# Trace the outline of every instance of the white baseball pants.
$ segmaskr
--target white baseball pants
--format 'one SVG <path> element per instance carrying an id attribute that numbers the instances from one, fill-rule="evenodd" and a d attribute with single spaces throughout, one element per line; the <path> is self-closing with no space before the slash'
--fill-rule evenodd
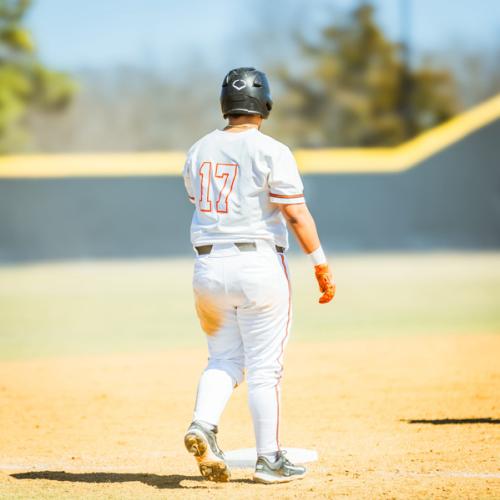
<path id="1" fill-rule="evenodd" d="M 259 239 L 256 251 L 240 251 L 234 244 L 216 244 L 209 255 L 197 256 L 194 269 L 193 285 L 198 313 L 202 326 L 207 323 L 206 310 L 218 327 L 212 335 L 207 335 L 209 355 L 208 365 L 202 375 L 199 383 L 194 414 L 194 419 L 217 425 L 234 387 L 242 382 L 246 369 L 249 397 L 249 404 L 253 420 L 258 455 L 267 454 L 279 450 L 280 382 L 283 370 L 283 356 L 291 324 L 291 295 L 288 269 L 285 255 L 276 252 L 274 245 Z"/>

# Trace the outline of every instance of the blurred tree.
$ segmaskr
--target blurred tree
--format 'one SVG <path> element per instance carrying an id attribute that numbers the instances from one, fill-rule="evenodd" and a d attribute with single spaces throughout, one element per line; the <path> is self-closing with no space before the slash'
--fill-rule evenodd
<path id="1" fill-rule="evenodd" d="M 35 107 L 49 111 L 62 109 L 69 103 L 75 91 L 75 86 L 67 76 L 61 73 L 52 71 L 43 66 L 36 58 L 34 44 L 29 33 L 23 26 L 23 19 L 30 6 L 31 0 L 0 0 L 0 153 L 4 153 L 22 149 L 29 137 L 23 125 L 23 120 L 29 109 Z"/>
<path id="2" fill-rule="evenodd" d="M 453 45 L 443 50 L 425 55 L 428 65 L 432 64 L 436 67 L 447 68 L 453 73 L 456 82 L 461 104 L 466 108 L 472 106 L 492 97 L 500 92 L 500 66 L 498 62 L 500 58 L 500 43 L 488 50 L 480 50 L 472 48 L 466 44 L 456 41 Z"/>
<path id="3" fill-rule="evenodd" d="M 153 67 L 123 66 L 112 66 L 106 69 L 86 69 L 73 73 L 80 89 L 72 104 L 64 113 L 52 114 L 33 112 L 28 115 L 29 130 L 33 133 L 33 150 L 46 152 L 119 151 L 144 151 L 187 148 L 197 139 L 218 125 L 223 126 L 218 97 L 221 80 L 220 74 L 214 75 L 198 64 L 184 72 L 182 81 L 172 81 L 171 75 Z M 189 84 L 203 73 L 204 86 L 194 86 Z"/>
<path id="4" fill-rule="evenodd" d="M 373 7 L 368 4 L 363 4 L 352 12 L 346 23 L 330 25 L 323 29 L 320 40 L 316 43 L 312 43 L 299 36 L 298 41 L 304 60 L 299 75 L 293 74 L 286 68 L 279 69 L 278 74 L 285 90 L 276 108 L 279 119 L 280 135 L 293 145 L 311 147 L 338 146 L 387 146 L 397 144 L 428 128 L 447 120 L 455 114 L 458 106 L 453 78 L 449 72 L 426 67 L 412 69 L 405 64 L 401 45 L 391 42 L 376 24 Z"/>

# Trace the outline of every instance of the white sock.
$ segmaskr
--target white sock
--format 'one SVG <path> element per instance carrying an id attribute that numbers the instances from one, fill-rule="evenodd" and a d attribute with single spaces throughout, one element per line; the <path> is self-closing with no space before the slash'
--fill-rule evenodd
<path id="1" fill-rule="evenodd" d="M 249 385 L 249 403 L 252 415 L 256 439 L 257 456 L 266 456 L 275 454 L 279 447 L 279 423 L 280 401 L 280 391 L 278 387 L 265 387 Z"/>
<path id="2" fill-rule="evenodd" d="M 197 425 L 198 424 L 206 430 L 209 431 L 213 431 L 216 427 L 216 426 L 207 422 L 200 420 L 196 420 Z"/>
<path id="3" fill-rule="evenodd" d="M 203 373 L 199 382 L 193 420 L 214 426 L 217 426 L 222 413 L 232 393 L 235 384 L 232 378 L 226 371 L 218 369 L 206 369 Z"/>
<path id="4" fill-rule="evenodd" d="M 271 464 L 276 462 L 278 459 L 278 452 L 276 451 L 270 453 L 266 453 L 259 455 L 265 457 Z"/>

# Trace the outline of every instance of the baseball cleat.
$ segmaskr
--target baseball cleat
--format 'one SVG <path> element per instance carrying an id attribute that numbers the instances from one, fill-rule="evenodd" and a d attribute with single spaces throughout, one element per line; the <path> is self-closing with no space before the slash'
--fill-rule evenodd
<path id="1" fill-rule="evenodd" d="M 193 454 L 198 464 L 201 475 L 208 480 L 218 482 L 227 482 L 230 478 L 230 471 L 224 460 L 224 455 L 217 443 L 216 437 L 217 427 L 212 431 L 207 430 L 194 421 L 190 426 L 184 438 L 185 445 L 188 452 Z"/>
<path id="2" fill-rule="evenodd" d="M 269 462 L 265 457 L 259 455 L 256 465 L 255 472 L 253 478 L 256 482 L 267 484 L 282 483 L 300 479 L 304 477 L 306 473 L 306 468 L 302 466 L 297 466 L 293 464 L 285 457 L 285 452 L 281 450 L 278 454 L 278 460 L 273 463 Z"/>

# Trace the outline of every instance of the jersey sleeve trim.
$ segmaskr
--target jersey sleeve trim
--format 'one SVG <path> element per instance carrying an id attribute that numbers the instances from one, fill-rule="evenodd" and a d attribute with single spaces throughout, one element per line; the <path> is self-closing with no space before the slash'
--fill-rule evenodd
<path id="1" fill-rule="evenodd" d="M 270 200 L 272 203 L 283 204 L 296 204 L 305 203 L 304 195 L 302 194 L 284 195 L 282 194 L 270 193 Z"/>
<path id="2" fill-rule="evenodd" d="M 302 194 L 287 195 L 272 193 L 270 193 L 271 198 L 272 197 L 279 198 L 299 198 L 305 196 Z"/>

